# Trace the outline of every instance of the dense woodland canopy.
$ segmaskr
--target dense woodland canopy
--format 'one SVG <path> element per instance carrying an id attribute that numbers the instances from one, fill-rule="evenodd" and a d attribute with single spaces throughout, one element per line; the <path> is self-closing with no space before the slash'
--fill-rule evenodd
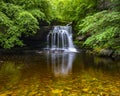
<path id="1" fill-rule="evenodd" d="M 48 22 L 49 24 L 53 21 L 59 22 L 66 24 L 70 22 L 73 22 L 74 32 L 75 30 L 74 35 L 77 37 L 84 37 L 83 40 L 75 39 L 75 43 L 79 46 L 97 51 L 98 51 L 104 48 L 105 49 L 111 49 L 118 53 L 120 52 L 120 0 L 0 0 L 0 46 L 4 48 L 11 48 L 17 45 L 22 46 L 23 46 L 22 40 L 20 40 L 21 35 L 27 36 L 34 35 L 40 27 L 40 22 Z"/>
<path id="2" fill-rule="evenodd" d="M 16 45 L 22 46 L 23 44 L 19 37 L 23 36 L 21 35 L 28 36 L 35 34 L 39 28 L 39 24 L 41 20 L 48 22 L 49 22 L 52 17 L 50 15 L 50 3 L 46 0 L 1 0 L 0 3 L 0 46 L 4 47 L 5 48 L 10 48 L 15 46 Z"/>

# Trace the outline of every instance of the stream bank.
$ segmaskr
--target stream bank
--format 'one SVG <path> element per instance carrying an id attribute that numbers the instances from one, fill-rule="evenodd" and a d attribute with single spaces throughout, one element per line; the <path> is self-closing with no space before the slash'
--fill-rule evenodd
<path id="1" fill-rule="evenodd" d="M 112 49 L 108 48 L 110 49 L 106 48 L 101 48 L 103 47 L 99 48 L 101 47 L 90 48 L 85 46 L 84 45 L 85 40 L 90 36 L 88 35 L 86 36 L 79 36 L 77 37 L 76 35 L 76 37 L 75 41 L 76 39 L 75 43 L 78 47 L 79 49 L 83 49 L 86 53 L 95 55 L 101 57 L 114 58 L 112 59 L 120 60 L 120 50 L 118 49 L 114 50 L 116 49 Z"/>
<path id="2" fill-rule="evenodd" d="M 41 49 L 46 47 L 47 43 L 46 44 L 47 40 L 46 38 L 50 30 L 52 30 L 54 25 L 58 25 L 59 24 L 54 22 L 50 25 L 47 25 L 47 24 L 40 27 L 40 31 L 39 29 L 35 35 L 30 37 L 26 37 L 22 36 L 21 39 L 24 43 L 25 45 L 22 47 L 15 46 L 15 47 L 10 49 L 6 49 L 0 48 L 0 54 L 17 54 L 24 53 L 30 51 L 30 53 L 35 51 L 33 50 L 41 50 Z M 105 57 L 112 58 L 118 60 L 120 60 L 120 51 L 118 50 L 107 49 L 103 48 L 99 48 L 91 49 L 84 46 L 83 45 L 83 44 L 85 41 L 89 36 L 89 34 L 88 34 L 85 36 L 78 36 L 74 35 L 76 34 L 76 32 L 73 27 L 73 37 L 76 48 L 79 50 L 85 51 L 88 54 L 93 54 L 100 57 Z M 66 24 L 61 24 L 64 25 Z M 73 24 L 72 25 L 74 28 Z"/>

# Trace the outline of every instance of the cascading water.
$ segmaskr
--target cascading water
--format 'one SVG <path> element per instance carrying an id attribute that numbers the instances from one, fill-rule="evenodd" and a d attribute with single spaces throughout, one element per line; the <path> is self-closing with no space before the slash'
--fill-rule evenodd
<path id="1" fill-rule="evenodd" d="M 72 27 L 70 26 L 55 26 L 53 30 L 49 32 L 49 34 L 47 36 L 47 49 L 52 50 L 61 50 L 69 52 L 77 52 L 77 51 L 74 46 L 73 44 L 72 37 Z"/>

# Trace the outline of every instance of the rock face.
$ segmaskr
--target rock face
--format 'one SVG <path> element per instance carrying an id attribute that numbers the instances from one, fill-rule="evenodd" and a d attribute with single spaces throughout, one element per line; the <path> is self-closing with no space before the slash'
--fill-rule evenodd
<path id="1" fill-rule="evenodd" d="M 26 47 L 30 47 L 35 48 L 42 47 L 46 45 L 45 42 L 46 44 L 46 39 L 47 35 L 52 28 L 52 26 L 44 26 L 40 27 L 40 31 L 39 29 L 38 31 L 34 36 L 28 37 L 23 37 L 21 38 L 26 46 Z"/>
<path id="2" fill-rule="evenodd" d="M 117 52 L 113 50 L 107 49 L 101 49 L 98 53 L 97 51 L 97 55 L 100 56 L 107 57 L 111 57 L 117 60 L 120 60 L 120 51 Z"/>
<path id="3" fill-rule="evenodd" d="M 80 36 L 76 38 L 76 39 L 80 41 L 83 41 L 87 38 L 84 36 Z"/>
<path id="4" fill-rule="evenodd" d="M 99 54 L 105 56 L 111 56 L 113 54 L 113 50 L 105 49 L 101 49 L 103 50 L 100 50 Z"/>

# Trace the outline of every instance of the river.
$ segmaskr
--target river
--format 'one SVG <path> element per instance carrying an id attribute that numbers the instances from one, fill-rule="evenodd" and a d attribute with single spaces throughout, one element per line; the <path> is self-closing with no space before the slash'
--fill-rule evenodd
<path id="1" fill-rule="evenodd" d="M 31 53 L 27 52 L 26 54 L 18 54 L 0 55 L 0 96 L 120 96 L 120 63 L 119 61 L 115 61 L 109 58 L 102 58 L 87 54 L 83 52 L 76 53 L 72 52 L 73 53 L 61 52 L 55 52 L 57 51 L 52 52 L 46 51 L 47 52 L 41 51 L 37 52 L 37 51 Z"/>

